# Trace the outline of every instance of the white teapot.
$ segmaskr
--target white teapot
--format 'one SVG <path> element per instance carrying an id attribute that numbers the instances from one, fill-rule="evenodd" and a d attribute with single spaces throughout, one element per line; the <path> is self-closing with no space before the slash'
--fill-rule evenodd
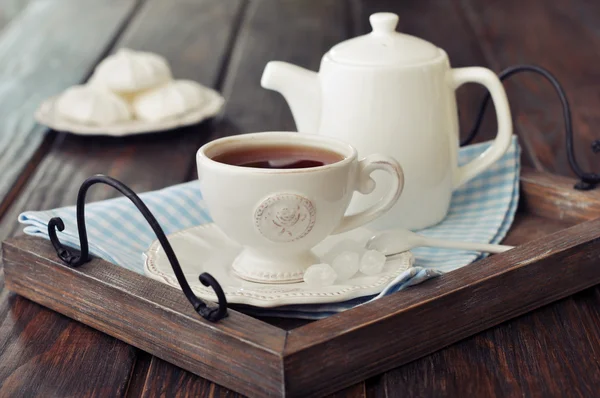
<path id="1" fill-rule="evenodd" d="M 498 77 L 489 69 L 477 67 L 451 69 L 447 55 L 443 50 L 424 40 L 395 31 L 399 16 L 391 13 L 378 13 L 370 16 L 372 32 L 337 44 L 323 56 L 319 73 L 313 72 L 285 62 L 271 61 L 266 66 L 261 81 L 262 87 L 280 92 L 289 104 L 299 132 L 320 134 L 343 140 L 356 147 L 361 157 L 377 152 L 388 155 L 396 159 L 404 168 L 405 184 L 403 195 L 387 215 L 370 225 L 375 229 L 397 227 L 419 229 L 436 224 L 446 216 L 453 190 L 462 185 L 485 170 L 500 158 L 509 149 L 512 133 L 512 121 L 505 91 Z M 462 167 L 457 164 L 459 141 L 458 119 L 455 89 L 468 81 L 484 85 L 490 92 L 497 114 L 498 132 L 493 144 L 483 154 Z M 355 212 L 373 204 L 373 199 L 384 195 L 391 183 L 386 177 L 375 173 L 373 177 L 381 194 L 364 195 L 355 194 L 348 210 Z"/>

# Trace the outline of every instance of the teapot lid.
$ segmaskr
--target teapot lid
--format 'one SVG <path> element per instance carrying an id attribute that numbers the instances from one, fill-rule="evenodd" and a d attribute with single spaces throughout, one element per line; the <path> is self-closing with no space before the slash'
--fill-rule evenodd
<path id="1" fill-rule="evenodd" d="M 364 66 L 386 66 L 411 65 L 426 62 L 436 58 L 440 55 L 440 50 L 433 44 L 417 37 L 397 32 L 398 15 L 391 13 L 376 13 L 371 15 L 369 19 L 372 27 L 372 33 L 350 39 L 336 45 L 329 51 L 328 55 L 334 62 Z"/>

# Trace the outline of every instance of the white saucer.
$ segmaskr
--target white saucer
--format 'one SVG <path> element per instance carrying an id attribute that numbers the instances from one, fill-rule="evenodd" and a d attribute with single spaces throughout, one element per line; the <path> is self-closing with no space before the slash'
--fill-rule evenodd
<path id="1" fill-rule="evenodd" d="M 246 281 L 235 275 L 231 266 L 233 260 L 241 249 L 239 245 L 228 238 L 213 224 L 205 224 L 169 235 L 168 239 L 176 254 L 188 282 L 199 297 L 213 302 L 217 300 L 211 289 L 203 286 L 197 279 L 202 272 L 207 272 L 217 279 L 224 291 L 229 303 L 253 305 L 259 307 L 272 307 L 284 305 L 328 303 L 339 302 L 379 293 L 397 276 L 412 266 L 415 257 L 409 252 L 402 253 L 388 260 L 381 274 L 369 276 L 358 273 L 351 279 L 324 287 L 310 287 L 304 282 L 288 284 L 264 284 Z M 145 273 L 151 278 L 180 289 L 170 264 L 159 241 L 154 241 L 146 254 Z M 346 233 L 328 237 L 312 250 L 319 256 L 325 255 L 337 242 L 346 239 L 352 239 L 364 244 L 373 233 L 363 227 Z"/>
<path id="2" fill-rule="evenodd" d="M 38 108 L 34 116 L 38 122 L 55 130 L 81 135 L 97 135 L 122 136 L 169 130 L 184 126 L 196 124 L 219 113 L 224 103 L 224 98 L 217 92 L 209 88 L 205 88 L 207 94 L 208 100 L 203 107 L 195 109 L 184 114 L 158 122 L 147 122 L 136 119 L 108 126 L 99 126 L 82 124 L 63 117 L 55 110 L 55 103 L 59 96 L 56 96 L 46 99 Z"/>

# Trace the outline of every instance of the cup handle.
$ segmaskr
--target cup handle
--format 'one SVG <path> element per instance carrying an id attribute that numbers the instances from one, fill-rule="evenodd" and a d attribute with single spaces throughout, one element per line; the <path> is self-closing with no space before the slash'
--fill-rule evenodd
<path id="1" fill-rule="evenodd" d="M 397 161 L 390 157 L 377 154 L 373 154 L 359 161 L 358 166 L 358 175 L 355 189 L 363 194 L 369 194 L 374 191 L 376 183 L 369 175 L 376 170 L 382 170 L 388 173 L 392 176 L 392 185 L 390 190 L 376 203 L 362 211 L 351 215 L 344 216 L 341 222 L 332 234 L 336 234 L 352 230 L 377 218 L 386 212 L 396 203 L 402 192 L 404 185 L 404 176 L 402 168 Z"/>
<path id="2" fill-rule="evenodd" d="M 458 168 L 457 172 L 454 179 L 454 188 L 458 188 L 485 170 L 502 157 L 508 149 L 511 143 L 512 129 L 512 120 L 509 106 L 504 87 L 495 73 L 488 69 L 480 67 L 465 67 L 451 70 L 453 83 L 455 90 L 463 84 L 470 82 L 478 83 L 486 87 L 489 91 L 494 104 L 497 118 L 498 130 L 495 140 L 487 150 L 469 163 Z"/>

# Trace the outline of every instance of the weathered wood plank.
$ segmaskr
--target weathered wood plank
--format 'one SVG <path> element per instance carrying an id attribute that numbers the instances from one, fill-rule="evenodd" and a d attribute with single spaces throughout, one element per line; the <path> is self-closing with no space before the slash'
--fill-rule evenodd
<path id="1" fill-rule="evenodd" d="M 442 396 L 497 397 L 512 396 L 546 397 L 550 396 L 571 397 L 595 396 L 600 382 L 600 375 L 597 361 L 584 359 L 582 355 L 593 352 L 593 343 L 588 340 L 582 318 L 578 317 L 577 305 L 573 298 L 568 298 L 535 311 L 535 316 L 527 315 L 513 320 L 404 366 L 385 374 L 383 383 L 394 398 L 401 391 L 413 396 Z"/>
<path id="2" fill-rule="evenodd" d="M 524 211 L 552 219 L 573 223 L 585 221 L 600 217 L 600 190 L 582 191 L 573 189 L 573 179 L 556 175 L 528 170 L 521 179 L 522 200 L 520 204 Z"/>
<path id="3" fill-rule="evenodd" d="M 162 396 L 169 397 L 179 396 L 200 397 L 220 397 L 224 396 L 234 398 L 243 396 L 184 370 L 155 357 L 153 357 L 146 379 L 143 390 L 139 396 L 146 398 Z"/>
<path id="4" fill-rule="evenodd" d="M 18 16 L 18 14 L 33 0 L 0 0 L 0 31 L 14 19 Z"/>
<path id="5" fill-rule="evenodd" d="M 578 327 L 586 336 L 591 348 L 586 354 L 586 358 L 600 358 L 600 327 L 597 326 L 600 325 L 600 289 L 597 285 L 596 287 L 585 291 L 573 296 L 573 300 L 576 307 L 575 315 L 578 320 Z M 596 363 L 600 362 L 596 359 Z"/>
<path id="6" fill-rule="evenodd" d="M 136 361 L 132 371 L 128 386 L 127 391 L 125 396 L 128 398 L 141 397 L 146 383 L 146 378 L 153 356 L 145 351 L 137 350 Z"/>
<path id="7" fill-rule="evenodd" d="M 340 398 L 345 397 L 366 398 L 367 396 L 366 387 L 365 382 L 360 382 L 328 396 L 328 398 Z"/>
<path id="8" fill-rule="evenodd" d="M 206 321 L 196 314 L 181 291 L 96 258 L 77 269 L 67 267 L 54 258 L 53 249 L 47 242 L 31 237 L 21 237 L 3 242 L 4 265 L 7 288 L 52 309 L 177 365 L 215 381 L 225 383 L 233 389 L 252 396 L 281 396 L 283 386 L 283 377 L 281 356 L 287 332 L 234 311 L 216 325 Z M 60 357 L 55 357 L 59 364 L 64 360 Z"/>
<path id="9" fill-rule="evenodd" d="M 562 83 L 579 79 L 577 62 L 564 61 L 566 48 L 576 47 L 577 60 L 593 45 L 579 47 L 578 34 L 571 30 L 566 35 L 570 45 L 564 43 L 565 36 L 561 35 L 562 49 L 557 44 L 557 32 L 565 30 L 561 18 L 573 18 L 574 11 L 578 13 L 577 21 L 586 21 L 578 30 L 589 39 L 593 29 L 598 34 L 598 4 L 586 1 L 548 3 L 540 1 L 521 3 L 509 3 L 462 1 L 421 1 L 363 1 L 362 21 L 373 11 L 395 11 L 400 15 L 400 29 L 431 41 L 446 50 L 453 66 L 487 66 L 498 72 L 511 64 L 533 62 L 549 68 L 554 74 L 556 67 L 563 69 L 563 75 L 558 76 Z M 499 389 L 483 396 L 520 395 L 523 390 L 504 372 L 497 370 L 497 365 L 511 357 L 511 365 L 522 364 L 516 371 L 522 375 L 523 389 L 527 388 L 526 378 L 535 374 L 539 382 L 553 385 L 562 372 L 567 372 L 566 379 L 576 383 L 575 379 L 570 379 L 568 365 L 551 373 L 539 373 L 529 366 L 553 367 L 556 361 L 552 354 L 551 344 L 529 356 L 514 350 L 519 335 L 529 335 L 528 345 L 541 346 L 534 331 L 549 319 L 536 311 L 494 329 L 493 349 L 481 354 L 479 339 L 473 338 L 385 374 L 369 385 L 371 396 L 411 396 L 452 395 L 473 396 L 475 381 L 482 374 L 481 389 L 486 388 L 488 380 Z M 515 121 L 515 130 L 524 149 L 523 163 L 568 173 L 564 160 L 564 137 L 560 110 L 556 96 L 547 82 L 532 75 L 524 75 L 505 85 Z M 526 210 L 545 216 L 562 218 L 564 222 L 518 217 L 504 243 L 518 245 L 529 239 L 542 237 L 550 231 L 563 228 L 566 223 L 579 222 L 594 217 L 596 205 L 585 199 L 598 193 L 581 193 L 568 188 L 572 180 L 550 179 L 562 187 L 558 190 L 551 189 L 552 184 L 530 185 L 527 177 L 522 179 L 521 187 L 526 199 L 521 203 Z M 484 91 L 473 86 L 458 90 L 461 131 L 466 132 L 472 124 Z M 572 104 L 574 113 L 580 115 L 574 119 L 575 133 L 589 142 L 595 127 L 594 119 L 598 116 L 590 102 L 583 100 Z M 548 306 L 556 312 L 555 322 L 580 318 L 587 321 L 589 333 L 594 333 L 600 324 L 589 321 L 592 312 L 584 306 L 566 305 L 562 302 Z M 569 98 L 579 95 L 588 96 L 593 91 L 590 83 L 597 80 L 589 63 L 579 85 L 565 85 Z M 481 138 L 491 138 L 495 126 L 490 106 L 481 133 Z M 570 338 L 566 330 L 547 323 L 555 335 L 554 344 L 559 345 L 561 340 Z M 586 165 L 598 165 L 586 144 L 579 143 L 579 153 L 588 157 Z M 540 159 L 528 157 L 527 150 L 537 153 L 540 146 L 553 145 Z M 561 151 L 562 166 L 553 164 L 557 151 Z M 535 105 L 524 106 L 524 99 L 535 98 Z M 569 345 L 560 355 L 579 348 Z M 557 390 L 553 395 L 566 395 L 569 390 Z M 591 307 L 599 305 L 589 298 Z M 570 8 L 561 14 L 556 9 Z M 551 200 L 545 201 L 545 195 L 551 195 Z M 587 373 L 581 372 L 581 380 Z M 503 394 L 497 391 L 511 391 Z"/>
<path id="10" fill-rule="evenodd" d="M 600 256 L 600 218 L 546 236 L 452 272 L 421 285 L 418 290 L 404 290 L 364 306 L 287 331 L 231 310 L 230 317 L 214 325 L 196 316 L 180 291 L 96 258 L 78 269 L 67 268 L 55 258 L 52 246 L 46 241 L 31 237 L 14 238 L 3 244 L 7 288 L 191 371 L 246 394 L 276 396 L 310 396 L 333 392 L 396 365 L 409 362 L 478 332 L 600 282 L 598 263 Z M 163 385 L 165 389 L 176 389 L 177 383 L 184 382 L 188 391 L 216 390 L 203 381 L 152 359 L 142 391 L 154 392 L 153 382 L 156 378 L 175 383 Z M 513 237 L 519 235 L 517 229 L 527 228 L 521 239 L 531 236 L 530 230 L 549 231 L 565 223 L 547 224 L 542 217 L 520 213 L 519 218 L 531 218 L 530 222 L 516 222 Z M 484 374 L 495 380 L 494 391 L 506 391 L 512 381 L 498 369 L 486 369 Z M 394 377 L 382 377 L 387 392 L 408 375 L 401 367 Z M 597 350 L 590 342 L 594 335 L 582 330 L 573 343 Z M 572 322 L 561 311 L 555 315 L 564 325 L 544 329 L 548 334 L 565 329 Z M 529 354 L 502 349 L 501 353 L 527 359 Z M 480 362 L 471 360 L 473 373 L 477 373 L 487 357 Z M 537 326 L 523 331 L 533 337 L 540 336 Z M 571 358 L 570 349 L 559 351 L 561 360 Z M 465 387 L 466 391 L 484 393 L 488 384 L 473 390 Z M 351 389 L 366 393 L 366 385 L 359 384 Z M 586 371 L 594 371 L 597 362 L 581 368 Z M 479 350 L 473 349 L 467 355 L 479 358 Z M 561 389 L 565 386 L 550 383 L 548 388 Z M 493 362 L 498 353 L 493 351 L 488 359 Z M 590 389 L 585 384 L 580 390 L 584 393 Z M 552 319 L 540 323 L 552 325 Z M 452 358 L 459 363 L 465 358 Z M 544 377 L 555 374 L 548 370 Z"/>
<path id="11" fill-rule="evenodd" d="M 347 2 L 332 0 L 288 1 L 267 0 L 255 0 L 250 3 L 232 57 L 230 68 L 225 81 L 224 92 L 229 99 L 225 109 L 225 125 L 219 128 L 219 133 L 226 134 L 275 130 L 296 130 L 288 105 L 279 93 L 264 89 L 260 85 L 261 76 L 268 61 L 275 60 L 286 61 L 313 70 L 318 70 L 321 58 L 333 45 L 347 38 L 349 33 Z"/>
<path id="12" fill-rule="evenodd" d="M 125 137 L 89 137 L 60 134 L 60 142 L 54 145 L 0 224 L 0 240 L 18 233 L 21 229 L 16 220 L 19 213 L 25 210 L 40 210 L 75 204 L 78 188 L 87 177 L 99 173 L 105 173 L 122 181 L 137 192 L 157 189 L 184 181 L 195 163 L 195 152 L 211 132 L 211 121 L 168 132 Z M 176 77 L 191 79 L 215 88 L 219 79 L 219 72 L 228 55 L 230 37 L 234 29 L 233 25 L 241 6 L 241 1 L 216 2 L 210 1 L 179 0 L 173 2 L 151 1 L 145 4 L 115 47 L 141 48 L 167 56 Z M 100 187 L 89 191 L 89 202 L 119 195 L 111 187 Z M 196 64 L 195 59 L 204 59 Z"/>
<path id="13" fill-rule="evenodd" d="M 58 139 L 24 188 L 22 193 L 4 217 L 0 226 L 2 238 L 21 232 L 15 218 L 22 211 L 30 209 L 42 209 L 74 204 L 79 186 L 84 179 L 95 173 L 106 173 L 122 180 L 138 192 L 162 187 L 184 181 L 193 160 L 193 154 L 211 127 L 209 123 L 166 133 L 124 138 L 82 137 L 58 134 Z M 143 5 L 115 46 L 133 48 L 161 53 L 169 58 L 175 77 L 192 79 L 213 87 L 217 87 L 221 67 L 227 58 L 231 36 L 242 1 L 221 2 L 182 0 L 167 2 L 151 0 Z M 126 387 L 133 364 L 140 365 L 135 359 L 135 349 L 97 332 L 87 338 L 89 346 L 82 350 L 93 354 L 74 362 L 72 366 L 92 369 L 101 376 L 115 371 Z M 61 317 L 36 305 L 33 309 L 44 315 L 38 327 L 59 331 L 66 328 L 83 328 L 76 321 L 58 322 Z M 0 342 L 4 339 L 23 340 L 22 331 L 9 316 L 3 326 Z M 128 361 L 113 362 L 114 356 L 105 355 L 106 340 L 131 356 Z M 116 191 L 104 186 L 90 191 L 90 200 L 97 200 L 117 195 Z M 6 373 L 24 364 L 3 356 L 0 349 L 0 360 L 6 364 Z M 0 293 L 4 307 L 10 310 L 13 301 L 9 300 L 8 291 Z M 56 351 L 68 353 L 73 341 L 66 339 Z M 46 379 L 39 378 L 40 391 L 46 391 L 52 387 Z M 43 368 L 34 360 L 26 366 L 43 374 Z M 56 364 L 72 361 L 67 356 L 55 355 Z M 29 342 L 33 349 L 44 350 L 40 343 Z M 124 391 L 113 391 L 105 395 L 118 396 Z"/>
<path id="14" fill-rule="evenodd" d="M 599 283 L 598 262 L 600 258 L 600 219 L 596 219 L 520 246 L 510 251 L 481 260 L 477 263 L 457 270 L 421 285 L 417 291 L 404 290 L 371 303 L 288 332 L 284 357 L 288 391 L 304 391 L 308 394 L 326 392 L 390 369 L 394 365 L 406 363 L 456 342 L 476 332 L 493 326 Z M 342 367 L 344 374 L 334 371 L 325 372 L 310 366 L 317 361 L 327 368 Z M 387 352 L 385 359 L 374 353 L 380 350 Z M 534 336 L 537 327 L 530 331 Z M 591 368 L 600 369 L 595 363 Z"/>
<path id="15" fill-rule="evenodd" d="M 86 76 L 107 48 L 134 10 L 135 1 L 114 1 L 102 2 L 64 0 L 60 1 L 34 1 L 0 34 L 0 119 L 0 192 L 0 217 L 48 148 L 52 138 L 44 140 L 44 129 L 33 122 L 33 111 L 42 99 L 71 84 L 75 84 Z M 135 350 L 120 342 L 12 294 L 5 290 L 2 276 L 0 283 L 0 380 L 0 396 L 48 396 L 49 391 L 59 391 L 63 395 L 118 396 L 124 394 L 135 355 Z"/>
<path id="16" fill-rule="evenodd" d="M 58 396 L 122 396 L 128 384 L 129 373 L 135 358 L 135 349 L 111 337 L 61 315 L 55 313 L 16 295 L 0 294 L 0 379 L 0 397 L 47 397 L 54 394 Z"/>
<path id="17" fill-rule="evenodd" d="M 279 94 L 263 89 L 260 85 L 260 79 L 266 63 L 273 59 L 288 61 L 314 70 L 318 69 L 321 56 L 332 46 L 348 36 L 347 3 L 334 0 L 313 0 L 300 2 L 272 0 L 258 0 L 248 4 L 224 79 L 223 92 L 227 100 L 222 118 L 215 128 L 210 138 L 226 135 L 257 131 L 278 130 L 296 130 L 288 106 Z M 184 391 L 192 394 L 207 391 L 218 397 L 223 388 L 215 384 L 207 388 L 206 381 L 154 358 L 148 376 L 148 380 L 161 379 L 170 382 L 166 388 L 174 388 L 170 383 L 185 383 Z M 266 321 L 284 328 L 297 327 L 307 321 L 287 320 L 278 321 L 271 319 Z M 192 170 L 192 176 L 196 175 L 195 166 Z M 284 18 L 287 23 L 281 23 Z M 155 360 L 160 362 L 154 365 Z"/>
<path id="18" fill-rule="evenodd" d="M 599 119 L 597 90 L 598 72 L 593 66 L 597 59 L 597 52 L 588 50 L 597 48 L 600 37 L 600 6 L 598 2 L 584 0 L 547 2 L 539 1 L 520 2 L 510 1 L 501 4 L 485 4 L 466 0 L 461 3 L 476 34 L 482 38 L 482 45 L 489 61 L 504 66 L 516 63 L 536 63 L 550 70 L 562 84 L 570 101 L 575 135 L 575 148 L 581 165 L 587 171 L 598 171 L 598 156 L 590 151 L 589 142 L 600 137 L 596 128 Z M 565 340 L 572 339 L 573 330 L 558 332 L 553 325 L 543 325 L 553 331 L 552 342 L 546 345 L 546 334 L 539 336 L 540 322 L 536 312 L 495 340 L 498 347 L 509 343 L 517 336 L 530 334 L 529 345 L 545 347 L 515 362 L 523 367 L 516 370 L 530 379 L 520 383 L 521 391 L 547 391 L 543 386 L 553 386 L 552 396 L 579 396 L 594 395 L 600 384 L 596 377 L 598 370 L 585 371 L 575 367 L 588 365 L 589 352 L 598 353 L 600 319 L 597 310 L 600 303 L 600 290 L 596 287 L 573 297 L 574 305 L 570 301 L 551 306 L 559 315 L 558 322 L 567 322 L 586 335 L 591 348 L 585 344 L 566 347 L 567 353 L 578 352 L 580 357 L 556 360 L 555 347 L 562 347 Z M 516 126 L 532 140 L 540 159 L 549 170 L 567 175 L 572 174 L 567 161 L 561 108 L 553 90 L 544 79 L 524 75 L 508 86 L 508 94 L 516 113 Z M 584 217 L 584 209 L 577 206 L 575 199 L 564 218 L 573 220 Z M 539 369 L 525 368 L 526 364 L 533 364 L 544 370 L 536 382 L 530 376 Z M 550 192 L 558 203 L 565 201 L 568 196 Z M 541 207 L 541 212 L 554 211 L 552 207 Z M 590 217 L 598 217 L 596 208 L 591 210 Z M 534 327 L 537 333 L 529 333 Z"/>
<path id="19" fill-rule="evenodd" d="M 469 350 L 475 354 L 460 355 L 460 352 L 453 351 L 452 348 L 440 352 L 447 354 L 442 363 L 434 359 L 430 359 L 428 363 L 434 362 L 439 365 L 427 367 L 426 365 L 415 368 L 414 372 L 412 371 L 405 373 L 401 371 L 404 367 L 391 373 L 384 377 L 383 386 L 380 385 L 381 389 L 391 392 L 390 396 L 397 396 L 399 389 L 406 388 L 405 392 L 414 391 L 427 391 L 435 393 L 443 390 L 434 388 L 439 388 L 445 384 L 450 384 L 450 391 L 457 393 L 473 392 L 472 385 L 467 384 L 466 375 L 465 382 L 459 385 L 454 382 L 455 373 L 450 371 L 442 374 L 434 372 L 439 371 L 439 366 L 444 366 L 450 369 L 457 364 L 461 364 L 465 366 L 464 375 L 470 374 L 483 374 L 485 379 L 494 377 L 497 378 L 499 374 L 490 372 L 488 374 L 483 367 L 491 367 L 501 361 L 503 356 L 510 355 L 510 348 L 513 344 L 522 343 L 526 340 L 520 341 L 514 340 L 513 334 L 528 334 L 528 340 L 525 342 L 530 346 L 540 346 L 539 335 L 530 333 L 534 327 L 539 326 L 548 327 L 556 330 L 557 335 L 556 339 L 552 340 L 552 344 L 543 344 L 544 350 L 534 350 L 529 358 L 528 356 L 517 354 L 511 360 L 518 363 L 526 363 L 517 370 L 522 373 L 525 379 L 527 374 L 532 374 L 536 369 L 528 367 L 526 364 L 535 364 L 541 361 L 543 367 L 548 367 L 554 359 L 548 357 L 548 353 L 552 353 L 553 344 L 560 344 L 561 336 L 568 336 L 564 328 L 559 327 L 555 328 L 556 322 L 560 323 L 563 315 L 555 317 L 559 321 L 545 323 L 541 322 L 535 312 L 534 315 L 522 318 L 533 319 L 528 322 L 522 322 L 517 330 L 514 325 L 517 321 L 509 323 L 506 332 L 507 336 L 498 335 L 494 335 L 491 343 L 494 347 L 494 351 L 490 349 L 488 353 L 490 356 L 489 362 L 481 361 L 480 358 L 486 358 L 476 348 L 482 341 L 477 339 L 470 339 L 466 345 L 460 345 L 460 350 Z M 415 14 L 405 13 L 401 13 L 401 27 L 408 27 L 407 31 L 411 34 L 411 25 L 415 27 L 412 33 L 416 34 L 434 41 L 437 44 L 449 51 L 450 57 L 454 66 L 458 66 L 478 64 L 484 64 L 487 62 L 482 62 L 478 63 L 472 62 L 477 57 L 472 57 L 472 53 L 477 52 L 477 39 L 470 34 L 468 25 L 460 22 L 450 10 L 441 2 L 437 2 L 432 5 L 431 9 L 426 9 L 422 2 L 402 2 L 405 11 L 409 9 L 417 12 Z M 259 130 L 262 124 L 261 119 L 254 119 L 251 112 L 245 113 L 245 105 L 241 104 L 236 113 L 237 117 L 231 117 L 231 125 L 223 124 L 226 128 L 228 134 L 232 132 L 240 132 L 245 131 L 244 126 L 249 126 L 253 130 Z M 587 324 L 586 328 L 590 340 L 593 341 L 594 333 L 593 328 L 598 325 L 597 318 L 590 320 L 590 311 L 595 307 L 586 301 L 587 305 L 583 307 L 583 313 L 580 314 L 581 318 Z M 404 378 L 411 377 L 415 384 L 422 382 L 426 378 L 434 378 L 440 382 L 436 385 L 432 384 L 432 389 L 418 390 L 417 387 L 407 384 L 399 379 Z M 461 103 L 461 108 L 466 110 L 467 113 L 478 104 L 479 97 L 475 95 L 460 98 L 464 94 L 459 93 L 459 101 L 466 101 Z M 593 12 L 582 12 L 579 18 L 584 21 L 588 31 L 598 25 Z M 276 113 L 281 115 L 289 129 L 293 129 L 293 124 L 289 112 L 286 116 L 287 108 L 281 99 L 282 108 L 274 108 Z M 533 234 L 537 233 L 541 234 L 545 233 L 546 226 L 539 226 L 537 221 L 529 224 L 529 233 Z M 471 126 L 470 125 L 473 118 L 465 116 L 464 110 L 461 114 L 462 131 Z M 569 368 L 559 367 L 550 372 L 551 377 L 560 378 L 563 372 L 570 372 Z M 101 198 L 113 195 L 113 192 L 108 190 L 94 190 L 93 195 L 98 195 L 97 198 Z M 564 311 L 568 319 L 570 313 L 574 310 L 572 306 L 565 306 L 561 303 L 556 311 L 560 312 Z M 564 351 L 561 350 L 560 356 L 566 353 L 577 351 L 578 345 L 574 344 L 566 346 Z M 522 126 L 531 127 L 527 122 L 527 117 L 523 116 L 519 116 L 519 122 L 523 124 L 516 124 L 520 129 Z M 461 39 L 465 30 L 467 38 L 471 37 L 475 44 L 470 39 L 466 45 L 464 40 Z M 393 9 L 395 3 L 390 3 L 382 9 L 387 10 Z M 493 131 L 493 125 L 489 128 L 484 129 L 485 135 Z M 278 123 L 273 122 L 271 128 L 281 129 Z M 591 2 L 584 3 L 583 9 L 592 7 Z M 587 390 L 579 388 L 574 388 L 574 393 L 587 391 Z M 74 202 L 75 189 L 66 196 L 70 196 Z M 259 79 L 263 67 L 257 68 L 257 76 Z M 562 146 L 562 132 L 558 137 L 559 146 Z M 471 48 L 472 45 L 474 49 L 462 52 L 461 47 Z M 581 367 L 578 371 L 592 371 L 594 370 Z M 513 384 L 515 390 L 509 392 L 520 391 L 518 385 Z M 103 150 L 107 152 L 112 149 L 110 146 L 105 146 Z M 498 69 L 505 65 L 491 63 Z M 585 300 L 589 300 L 595 296 L 591 295 L 585 296 Z M 591 111 L 586 111 L 586 118 L 589 118 Z M 184 378 L 189 377 L 189 373 L 179 371 L 188 376 L 181 376 Z M 433 33 L 422 34 L 423 29 Z M 546 97 L 546 101 L 553 95 L 551 92 Z M 432 14 L 434 9 L 440 10 L 439 13 Z M 460 61 L 458 57 L 464 57 L 464 64 Z M 574 210 L 573 216 L 578 217 L 578 213 Z M 301 61 L 295 61 L 292 59 L 287 59 L 301 64 Z M 78 182 L 74 182 L 72 186 L 78 186 Z M 5 292 L 0 292 L 0 300 Z M 509 98 L 512 102 L 512 96 L 509 91 Z M 178 138 L 178 145 L 183 145 Z M 557 117 L 558 113 L 554 111 L 554 116 Z M 468 363 L 462 360 L 467 357 Z M 534 8 L 529 12 L 537 12 Z M 177 376 L 171 380 L 179 380 Z M 248 86 L 242 82 L 242 87 Z M 185 66 L 181 73 L 185 73 Z M 539 85 L 546 85 L 542 81 Z M 207 129 L 210 135 L 212 130 Z M 585 147 L 583 152 L 587 151 L 587 147 Z M 165 367 L 171 366 L 164 363 Z M 484 27 L 484 35 L 487 34 Z M 252 54 L 246 54 L 247 58 Z M 579 122 L 576 119 L 576 127 Z M 172 391 L 172 385 L 168 388 Z M 458 7 L 457 2 L 453 4 Z M 74 150 L 77 148 L 73 147 L 70 149 Z M 93 152 L 89 155 L 95 156 Z M 484 48 L 487 54 L 488 49 Z M 424 14 L 428 18 L 423 18 Z M 421 29 L 417 26 L 421 24 Z M 491 112 L 487 115 L 491 117 Z M 271 123 L 270 118 L 267 123 Z M 216 133 L 212 133 L 214 138 Z M 548 211 L 553 211 L 551 207 Z M 580 3 L 579 8 L 583 7 Z M 230 84 L 229 89 L 233 88 Z M 588 110 L 593 109 L 589 106 Z M 579 307 L 575 310 L 580 311 Z M 144 44 L 139 43 L 141 47 Z M 544 376 L 549 373 L 543 373 Z M 168 15 L 167 11 L 164 16 Z M 451 46 L 455 47 L 454 51 Z M 312 68 L 316 69 L 317 65 Z M 438 28 L 442 23 L 442 27 Z"/>
<path id="20" fill-rule="evenodd" d="M 495 68 L 499 70 L 512 65 L 526 63 L 536 64 L 546 68 L 554 74 L 565 90 L 570 101 L 574 128 L 576 136 L 575 147 L 582 167 L 587 170 L 598 171 L 599 159 L 590 149 L 590 142 L 598 138 L 597 127 L 600 122 L 600 99 L 597 94 L 600 74 L 596 65 L 598 61 L 597 52 L 589 50 L 598 47 L 600 32 L 597 28 L 600 23 L 600 7 L 598 2 L 581 0 L 575 1 L 553 1 L 535 0 L 524 2 L 517 0 L 498 2 L 481 2 L 469 0 L 455 0 L 465 11 L 465 17 L 480 42 L 487 61 Z M 541 77 L 531 74 L 513 77 L 506 85 L 508 97 L 514 114 L 516 128 L 523 137 L 527 136 L 542 164 L 552 172 L 565 175 L 572 175 L 567 161 L 564 134 L 564 125 L 560 103 L 551 85 Z"/>
<path id="21" fill-rule="evenodd" d="M 6 198 L 13 187 L 22 184 L 19 179 L 23 180 L 36 167 L 27 167 L 28 163 L 35 155 L 44 139 L 45 128 L 36 124 L 32 116 L 40 102 L 48 96 L 53 95 L 68 86 L 83 81 L 114 38 L 135 7 L 135 0 L 112 0 L 100 2 L 87 0 L 64 0 L 60 2 L 46 1 L 33 1 L 22 13 L 15 22 L 6 27 L 0 36 L 0 168 L 0 216 L 8 205 Z"/>

